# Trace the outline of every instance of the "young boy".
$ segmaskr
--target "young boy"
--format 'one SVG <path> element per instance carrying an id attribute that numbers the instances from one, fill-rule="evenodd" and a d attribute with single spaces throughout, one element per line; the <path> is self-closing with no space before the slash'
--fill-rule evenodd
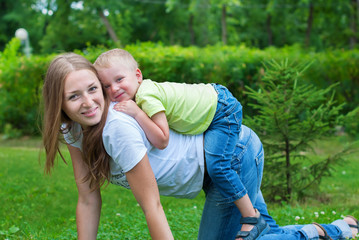
<path id="1" fill-rule="evenodd" d="M 233 153 L 240 133 L 242 117 L 242 106 L 225 87 L 217 84 L 188 84 L 168 82 L 159 83 L 148 80 L 143 80 L 142 75 L 137 63 L 131 54 L 121 49 L 113 49 L 102 54 L 98 57 L 94 64 L 104 88 L 112 101 L 119 102 L 115 107 L 116 110 L 124 112 L 135 118 L 144 131 L 151 144 L 160 149 L 164 149 L 168 145 L 169 128 L 183 134 L 199 134 L 204 132 L 206 167 L 209 175 L 217 188 L 226 200 L 234 202 L 242 216 L 241 222 L 242 226 L 239 236 L 243 239 L 255 239 L 263 235 L 270 229 L 258 212 L 254 209 L 246 190 L 237 173 L 231 166 Z"/>

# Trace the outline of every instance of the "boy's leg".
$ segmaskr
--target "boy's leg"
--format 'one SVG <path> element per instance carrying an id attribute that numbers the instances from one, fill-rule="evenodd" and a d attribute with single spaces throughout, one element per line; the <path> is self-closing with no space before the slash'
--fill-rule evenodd
<path id="1" fill-rule="evenodd" d="M 206 193 L 206 201 L 201 221 L 199 232 L 198 239 L 234 239 L 241 227 L 239 223 L 241 218 L 241 215 L 238 209 L 233 202 L 223 196 L 210 177 L 206 176 L 203 189 Z M 235 151 L 232 163 L 232 167 L 236 173 L 236 174 L 242 181 L 246 189 L 251 200 L 254 202 L 257 197 L 262 177 L 264 159 L 262 146 L 258 138 L 251 130 L 244 126 L 245 137 L 242 137 L 238 143 L 242 146 L 238 146 Z M 240 166 L 244 168 L 240 171 Z"/>
<path id="2" fill-rule="evenodd" d="M 240 197 L 242 197 L 246 194 L 246 190 L 241 182 L 237 173 L 232 167 L 231 165 L 235 149 L 238 141 L 241 128 L 242 114 L 242 105 L 232 95 L 226 88 L 220 85 L 213 85 L 218 94 L 218 100 L 216 113 L 211 124 L 205 133 L 205 137 L 204 146 L 207 171 L 213 182 L 224 198 L 231 202 L 233 202 Z"/>

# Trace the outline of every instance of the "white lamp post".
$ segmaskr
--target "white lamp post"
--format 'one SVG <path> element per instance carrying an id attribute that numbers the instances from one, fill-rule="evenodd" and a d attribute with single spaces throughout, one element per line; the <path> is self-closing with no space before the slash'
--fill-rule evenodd
<path id="1" fill-rule="evenodd" d="M 22 43 L 25 43 L 24 50 L 25 55 L 28 57 L 31 55 L 31 50 L 29 38 L 28 33 L 25 28 L 20 28 L 16 30 L 15 34 L 16 38 L 20 39 Z"/>

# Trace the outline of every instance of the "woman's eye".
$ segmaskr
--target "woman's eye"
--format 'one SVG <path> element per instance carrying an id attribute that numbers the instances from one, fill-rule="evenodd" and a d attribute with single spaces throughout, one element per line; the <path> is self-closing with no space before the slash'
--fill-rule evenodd
<path id="1" fill-rule="evenodd" d="M 90 92 L 93 92 L 97 90 L 97 87 L 95 86 L 91 87 L 89 89 Z"/>
<path id="2" fill-rule="evenodd" d="M 69 100 L 75 100 L 75 99 L 79 97 L 77 96 L 79 95 L 75 94 L 68 97 Z"/>

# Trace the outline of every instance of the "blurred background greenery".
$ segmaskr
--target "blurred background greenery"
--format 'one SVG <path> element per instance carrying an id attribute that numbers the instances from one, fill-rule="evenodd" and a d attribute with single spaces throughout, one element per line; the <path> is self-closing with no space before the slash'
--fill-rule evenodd
<path id="1" fill-rule="evenodd" d="M 253 47 L 262 49 L 270 46 L 283 47 L 288 45 L 299 44 L 307 49 L 313 49 L 317 51 L 324 51 L 335 48 L 340 49 L 352 49 L 357 46 L 358 30 L 358 13 L 359 3 L 355 0 L 258 0 L 254 1 L 246 0 L 111 0 L 104 1 L 92 0 L 79 1 L 66 0 L 2 0 L 0 7 L 0 50 L 3 50 L 18 28 L 24 28 L 28 31 L 33 53 L 38 54 L 52 53 L 62 51 L 71 51 L 75 49 L 85 49 L 88 45 L 123 46 L 137 42 L 160 42 L 166 45 L 195 46 L 201 47 L 214 44 L 235 45 L 244 44 L 249 47 Z"/>

